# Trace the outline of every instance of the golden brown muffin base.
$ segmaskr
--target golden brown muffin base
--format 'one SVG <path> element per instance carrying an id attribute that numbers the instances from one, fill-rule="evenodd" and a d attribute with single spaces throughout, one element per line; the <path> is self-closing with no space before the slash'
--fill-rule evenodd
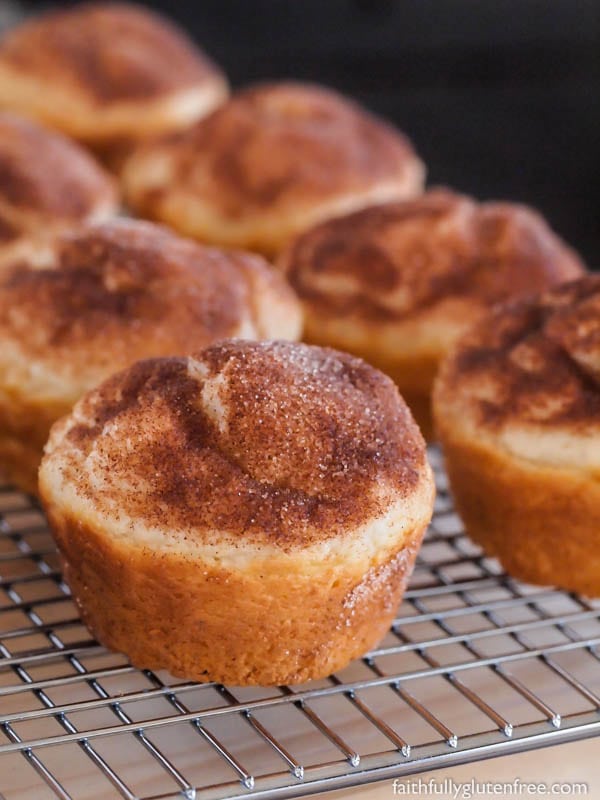
<path id="1" fill-rule="evenodd" d="M 14 398 L 14 406 L 6 395 L 0 399 L 0 474 L 12 485 L 30 494 L 38 495 L 38 471 L 44 448 L 52 424 L 70 409 L 70 404 L 49 401 L 44 405 L 29 402 L 23 398 Z"/>
<path id="2" fill-rule="evenodd" d="M 378 358 L 370 359 L 366 356 L 364 357 L 389 376 L 396 384 L 403 398 L 409 406 L 413 416 L 419 427 L 424 438 L 429 442 L 433 441 L 437 438 L 433 422 L 431 402 L 431 393 L 437 367 L 438 359 L 426 358 L 403 359 L 392 363 Z"/>
<path id="3" fill-rule="evenodd" d="M 29 444 L 17 438 L 6 435 L 0 435 L 0 477 L 7 483 L 20 489 L 29 494 L 37 495 L 37 474 L 43 451 L 43 445 L 39 447 Z"/>
<path id="4" fill-rule="evenodd" d="M 432 417 L 431 402 L 431 398 L 430 394 L 414 391 L 402 385 L 402 373 L 397 378 L 392 371 L 387 371 L 387 373 L 396 383 L 403 398 L 409 407 L 413 416 L 419 427 L 424 438 L 428 442 L 433 442 L 437 440 L 437 437 Z"/>
<path id="5" fill-rule="evenodd" d="M 550 585 L 592 596 L 600 596 L 600 476 L 573 469 L 549 467 L 527 462 L 483 443 L 470 440 L 451 430 L 438 413 L 436 423 L 444 449 L 447 469 L 456 506 L 469 534 L 489 554 L 498 558 L 507 572 L 524 581 L 544 585 Z"/>
<path id="6" fill-rule="evenodd" d="M 425 527 L 408 531 L 403 548 L 386 555 L 365 574 L 340 564 L 312 575 L 303 568 L 302 554 L 292 561 L 275 557 L 239 571 L 211 564 L 173 550 L 129 546 L 125 540 L 111 539 L 95 527 L 50 505 L 47 510 L 62 557 L 65 576 L 88 627 L 104 646 L 126 653 L 136 668 L 165 669 L 174 675 L 203 682 L 215 681 L 237 685 L 272 685 L 303 682 L 328 675 L 374 646 L 387 632 L 411 572 Z"/>
<path id="7" fill-rule="evenodd" d="M 112 140 L 98 143 L 88 143 L 87 146 L 93 152 L 96 157 L 108 171 L 119 177 L 122 169 L 126 161 L 130 156 L 135 148 L 139 143 L 132 137 L 116 137 Z"/>

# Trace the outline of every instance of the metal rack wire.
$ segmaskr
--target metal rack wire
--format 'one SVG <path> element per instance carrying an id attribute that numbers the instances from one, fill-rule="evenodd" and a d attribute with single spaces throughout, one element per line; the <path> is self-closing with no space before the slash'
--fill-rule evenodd
<path id="1" fill-rule="evenodd" d="M 121 655 L 109 653 L 95 643 L 81 623 L 58 568 L 57 557 L 42 514 L 30 499 L 6 486 L 0 489 L 0 791 L 9 800 L 30 798 L 158 800 L 162 798 L 284 798 L 550 744 L 600 734 L 600 603 L 552 590 L 525 586 L 506 576 L 468 540 L 452 507 L 438 451 L 430 450 L 438 485 L 436 513 L 398 617 L 381 646 L 328 680 L 292 687 L 249 689 L 178 681 L 166 674 L 135 670 Z"/>

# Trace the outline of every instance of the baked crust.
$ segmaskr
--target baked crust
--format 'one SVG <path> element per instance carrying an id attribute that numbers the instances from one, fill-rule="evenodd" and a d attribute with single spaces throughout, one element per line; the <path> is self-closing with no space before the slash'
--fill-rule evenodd
<path id="1" fill-rule="evenodd" d="M 85 142 L 95 145 L 126 138 L 138 140 L 184 128 L 216 107 L 227 96 L 227 83 L 221 71 L 177 28 L 164 18 L 140 6 L 124 3 L 85 3 L 70 9 L 52 11 L 27 21 L 8 32 L 0 42 L 0 106 L 22 112 Z"/>
<path id="2" fill-rule="evenodd" d="M 374 565 L 366 574 L 336 564 L 307 575 L 301 556 L 296 559 L 267 560 L 245 571 L 225 569 L 149 549 L 135 551 L 107 538 L 104 531 L 82 524 L 78 518 L 48 504 L 47 511 L 62 557 L 63 572 L 86 624 L 101 643 L 128 656 L 132 664 L 141 669 L 165 669 L 175 676 L 202 682 L 214 681 L 234 685 L 275 685 L 299 683 L 328 676 L 375 646 L 389 629 L 412 569 L 425 527 L 408 532 L 403 546 Z"/>
<path id="3" fill-rule="evenodd" d="M 592 596 L 600 596 L 600 474 L 572 468 L 550 466 L 519 458 L 489 443 L 463 436 L 446 422 L 441 415 L 435 420 L 444 448 L 446 466 L 456 506 L 468 533 L 490 555 L 497 557 L 508 573 L 522 580 L 535 584 L 550 585 Z"/>
<path id="4" fill-rule="evenodd" d="M 391 381 L 363 362 L 335 351 L 281 342 L 266 343 L 225 341 L 191 357 L 142 361 L 86 395 L 52 431 L 40 473 L 40 490 L 65 566 L 66 577 L 92 631 L 105 645 L 125 652 L 138 667 L 161 669 L 195 680 L 251 684 L 298 682 L 327 675 L 376 643 L 386 631 L 396 609 L 432 510 L 434 488 L 423 440 Z"/>
<path id="5" fill-rule="evenodd" d="M 279 265 L 301 299 L 305 313 L 305 337 L 312 342 L 355 352 L 394 377 L 402 393 L 413 400 L 413 412 L 425 432 L 431 431 L 429 398 L 438 363 L 451 346 L 468 327 L 482 318 L 493 304 L 577 277 L 585 271 L 581 260 L 553 233 L 539 214 L 523 206 L 505 203 L 480 203 L 447 190 L 436 189 L 410 201 L 382 204 L 319 224 L 298 237 L 279 258 Z"/>
<path id="6" fill-rule="evenodd" d="M 205 241 L 250 248 L 273 255 L 295 234 L 321 219 L 372 203 L 412 196 L 422 190 L 425 169 L 407 139 L 401 133 L 333 91 L 318 86 L 289 83 L 261 84 L 236 93 L 226 104 L 186 132 L 142 149 L 128 160 L 123 171 L 123 183 L 129 204 L 145 216 L 168 223 L 182 232 Z"/>
<path id="7" fill-rule="evenodd" d="M 10 388 L 2 387 L 0 391 L 0 474 L 12 484 L 32 495 L 37 494 L 38 479 L 37 475 L 44 447 L 53 423 L 70 410 L 71 405 L 56 398 L 46 398 L 39 400 L 26 398 Z"/>
<path id="8" fill-rule="evenodd" d="M 541 296 L 497 309 L 491 317 L 468 333 L 441 367 L 434 393 L 435 422 L 445 451 L 448 472 L 456 504 L 470 535 L 491 554 L 497 556 L 508 571 L 525 580 L 594 595 L 600 595 L 600 329 L 600 277 L 590 276 L 548 291 Z"/>
<path id="9" fill-rule="evenodd" d="M 0 112 L 0 266 L 4 263 L 27 255 L 40 246 L 42 241 L 60 229 L 81 221 L 99 221 L 115 214 L 118 208 L 117 191 L 111 177 L 81 148 L 62 136 L 8 112 Z"/>
<path id="10" fill-rule="evenodd" d="M 4 268 L 0 278 L 0 460 L 8 476 L 30 491 L 34 488 L 41 450 L 53 421 L 68 412 L 79 396 L 109 375 L 143 357 L 186 352 L 229 336 L 252 338 L 298 338 L 301 326 L 300 308 L 290 288 L 259 256 L 238 252 L 226 252 L 199 246 L 149 222 L 117 220 L 98 225 L 84 225 L 53 237 L 37 255 L 37 260 L 21 261 Z M 27 462 L 20 463 L 23 448 L 28 448 Z"/>

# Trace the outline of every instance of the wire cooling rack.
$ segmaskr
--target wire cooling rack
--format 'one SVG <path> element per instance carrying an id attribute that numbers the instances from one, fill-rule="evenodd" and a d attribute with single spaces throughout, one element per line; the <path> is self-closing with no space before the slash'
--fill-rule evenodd
<path id="1" fill-rule="evenodd" d="M 29 498 L 4 486 L 0 491 L 0 792 L 8 800 L 140 798 L 286 798 L 598 734 L 600 730 L 600 603 L 570 594 L 526 586 L 510 579 L 466 537 L 451 504 L 439 452 L 430 450 L 438 485 L 436 513 L 397 619 L 379 648 L 326 680 L 293 687 L 250 689 L 178 681 L 165 673 L 135 670 L 124 657 L 99 647 L 81 623 L 58 568 L 57 557 L 42 513 Z"/>

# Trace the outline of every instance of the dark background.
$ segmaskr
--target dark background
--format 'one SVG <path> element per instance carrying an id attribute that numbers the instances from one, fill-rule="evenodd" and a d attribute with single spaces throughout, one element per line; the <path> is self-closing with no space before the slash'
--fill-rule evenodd
<path id="1" fill-rule="evenodd" d="M 411 136 L 429 168 L 429 183 L 445 183 L 483 198 L 508 198 L 538 205 L 558 231 L 584 254 L 591 266 L 600 266 L 600 0 L 197 0 L 193 2 L 150 2 L 146 4 L 172 15 L 225 68 L 235 86 L 262 79 L 279 77 L 321 81 L 351 94 L 376 111 L 392 119 Z"/>

